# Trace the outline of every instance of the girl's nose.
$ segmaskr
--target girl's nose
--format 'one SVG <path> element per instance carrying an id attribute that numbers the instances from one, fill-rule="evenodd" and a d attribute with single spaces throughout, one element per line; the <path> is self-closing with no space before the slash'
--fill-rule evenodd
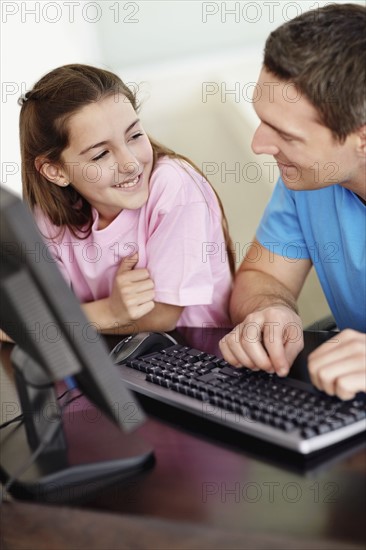
<path id="1" fill-rule="evenodd" d="M 139 172 L 139 164 L 137 160 L 134 155 L 127 151 L 121 151 L 118 156 L 117 160 L 118 164 L 118 170 L 121 174 L 125 174 L 129 176 L 137 175 Z"/>
<path id="2" fill-rule="evenodd" d="M 137 174 L 139 170 L 139 164 L 136 162 L 138 161 L 128 161 L 123 167 L 123 171 L 131 175 Z"/>

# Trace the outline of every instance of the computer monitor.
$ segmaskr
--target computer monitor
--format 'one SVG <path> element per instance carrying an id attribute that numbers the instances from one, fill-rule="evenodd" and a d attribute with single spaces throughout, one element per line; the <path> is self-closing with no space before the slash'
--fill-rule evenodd
<path id="1" fill-rule="evenodd" d="M 73 501 L 73 496 L 87 493 L 119 478 L 123 478 L 152 464 L 153 452 L 132 432 L 144 422 L 144 415 L 138 403 L 124 384 L 109 356 L 103 337 L 86 318 L 76 298 L 65 282 L 50 253 L 50 245 L 44 241 L 26 204 L 17 196 L 0 186 L 0 327 L 16 344 L 11 357 L 14 368 L 17 388 L 23 413 L 23 421 L 19 427 L 10 426 L 2 431 L 2 450 L 0 460 L 0 476 L 3 483 L 12 482 L 9 491 L 18 499 Z M 82 410 L 75 405 L 69 421 L 56 392 L 65 380 L 85 395 Z M 55 430 L 48 444 L 33 462 L 32 456 L 52 432 L 52 425 L 58 422 L 61 429 Z M 32 463 L 17 477 L 29 459 Z M 92 414 L 93 404 L 100 413 Z"/>

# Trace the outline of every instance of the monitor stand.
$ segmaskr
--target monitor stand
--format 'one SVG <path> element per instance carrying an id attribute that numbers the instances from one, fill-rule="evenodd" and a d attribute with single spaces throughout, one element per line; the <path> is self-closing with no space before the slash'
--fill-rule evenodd
<path id="1" fill-rule="evenodd" d="M 84 396 L 80 396 L 66 405 L 65 399 L 69 399 L 69 394 L 63 398 L 63 406 L 57 398 L 54 384 L 39 377 L 46 375 L 38 370 L 36 364 L 32 361 L 33 365 L 27 364 L 25 370 L 27 377 L 27 381 L 18 365 L 14 364 L 18 392 L 24 417 L 23 422 L 11 424 L 0 431 L 1 454 L 0 459 L 0 480 L 5 485 L 14 475 L 16 478 L 10 487 L 9 492 L 15 499 L 63 503 L 82 500 L 107 486 L 129 479 L 154 464 L 154 455 L 152 449 L 139 437 L 138 430 L 127 433 L 123 431 L 97 408 Z M 49 444 L 24 472 L 17 474 L 30 459 L 42 441 L 55 428 L 56 424 L 59 428 Z M 125 403 L 122 411 L 118 411 L 126 420 L 133 419 L 133 403 Z M 28 371 L 35 368 L 33 378 Z M 77 388 L 72 395 L 79 395 Z M 30 377 L 34 383 L 29 384 Z"/>

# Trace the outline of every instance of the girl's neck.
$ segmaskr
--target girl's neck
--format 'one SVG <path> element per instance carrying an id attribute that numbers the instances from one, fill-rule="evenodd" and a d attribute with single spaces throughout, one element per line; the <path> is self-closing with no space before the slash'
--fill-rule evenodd
<path id="1" fill-rule="evenodd" d="M 120 211 L 115 214 L 108 213 L 110 214 L 106 215 L 101 213 L 102 212 L 97 211 L 98 220 L 97 229 L 100 230 L 107 228 L 122 211 L 121 209 Z"/>

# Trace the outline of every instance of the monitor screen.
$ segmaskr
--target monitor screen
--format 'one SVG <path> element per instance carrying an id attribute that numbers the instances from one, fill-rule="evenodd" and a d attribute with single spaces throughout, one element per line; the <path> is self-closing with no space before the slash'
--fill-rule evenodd
<path id="1" fill-rule="evenodd" d="M 17 344 L 21 352 L 17 355 L 24 364 L 24 376 L 23 383 L 26 385 L 30 364 L 35 365 L 53 385 L 59 381 L 70 379 L 76 383 L 77 387 L 91 402 L 124 431 L 129 432 L 143 423 L 144 417 L 140 407 L 132 394 L 125 386 L 110 358 L 103 337 L 87 319 L 71 289 L 67 286 L 50 253 L 50 245 L 44 241 L 26 204 L 18 197 L 0 186 L 1 229 L 0 276 L 0 328 Z M 128 416 L 121 414 L 126 404 L 130 407 L 132 402 L 134 407 L 133 422 L 128 421 Z M 37 400 L 33 397 L 30 401 L 31 405 Z"/>

